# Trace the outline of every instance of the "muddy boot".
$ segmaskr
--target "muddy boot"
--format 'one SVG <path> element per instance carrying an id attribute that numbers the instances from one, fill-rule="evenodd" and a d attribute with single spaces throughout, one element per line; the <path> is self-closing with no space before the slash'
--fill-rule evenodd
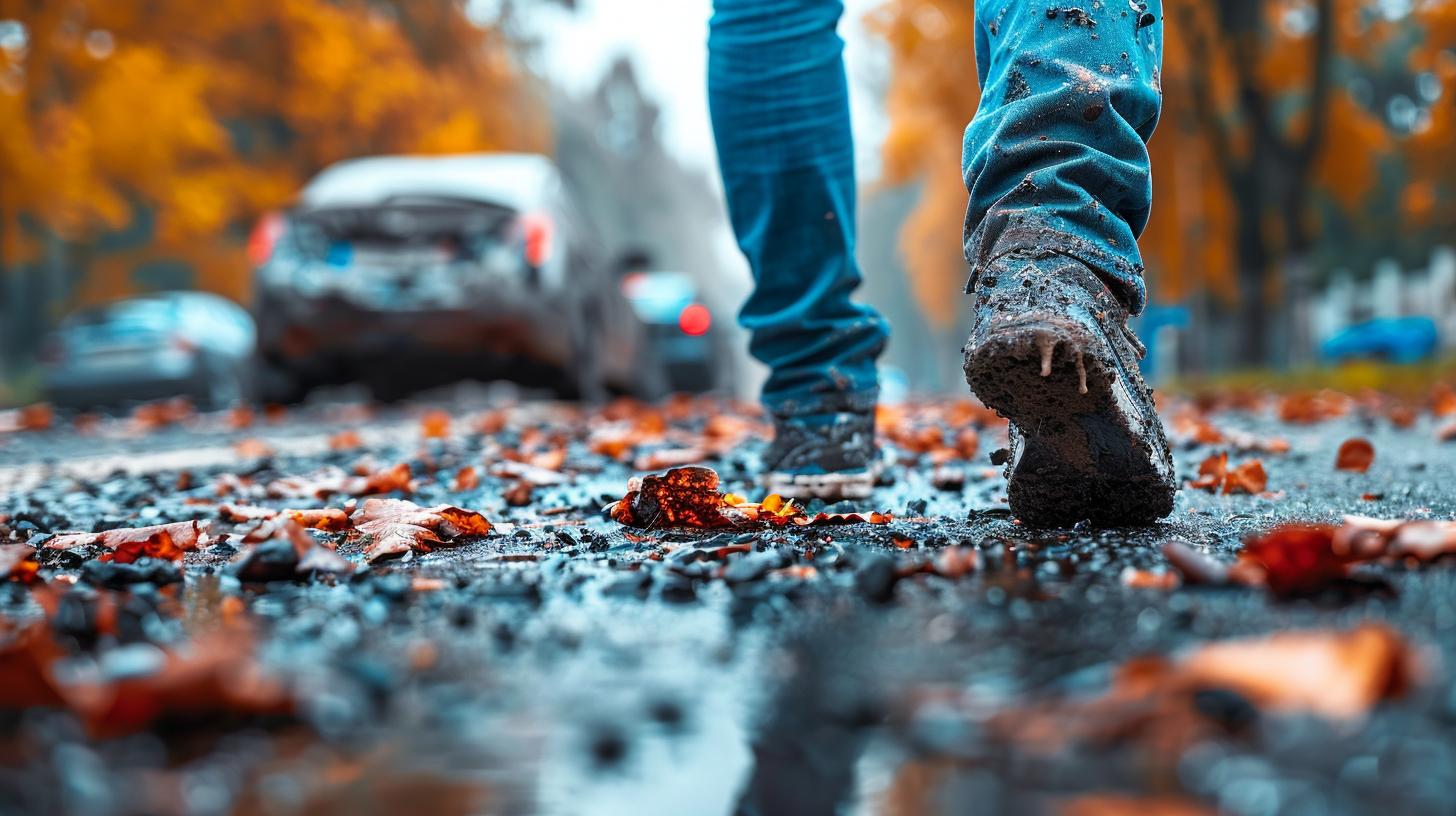
<path id="1" fill-rule="evenodd" d="M 1077 260 L 1045 251 L 1014 249 L 987 265 L 974 283 L 976 322 L 963 354 L 966 379 L 976 396 L 1011 423 L 1011 447 L 1006 464 L 1011 512 L 1031 526 L 1063 526 L 1086 520 L 1103 526 L 1145 524 L 1170 514 L 1176 486 L 1168 441 L 1136 362 L 1144 350 L 1126 323 L 1128 314 L 1099 277 Z"/>
<path id="2" fill-rule="evenodd" d="M 766 488 L 785 497 L 802 500 L 816 498 L 831 500 L 862 498 L 871 495 L 877 474 L 878 462 L 873 412 L 838 412 L 820 415 L 786 417 L 774 416 L 774 439 L 763 459 Z"/>

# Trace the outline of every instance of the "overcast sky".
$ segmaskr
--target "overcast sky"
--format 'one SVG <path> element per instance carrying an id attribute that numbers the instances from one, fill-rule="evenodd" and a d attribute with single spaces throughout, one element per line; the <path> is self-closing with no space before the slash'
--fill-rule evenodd
<path id="1" fill-rule="evenodd" d="M 541 69 L 553 80 L 573 91 L 591 87 L 618 53 L 632 57 L 646 88 L 662 105 L 664 137 L 670 148 L 688 163 L 713 168 L 715 159 L 706 99 L 706 33 L 713 0 L 579 0 L 575 14 L 552 8 L 543 11 L 535 24 L 544 44 Z M 846 41 L 852 94 L 852 110 L 862 182 L 877 174 L 879 145 L 886 127 L 877 92 L 884 55 L 879 43 L 863 29 L 862 17 L 882 0 L 845 0 L 846 12 L 839 31 Z"/>

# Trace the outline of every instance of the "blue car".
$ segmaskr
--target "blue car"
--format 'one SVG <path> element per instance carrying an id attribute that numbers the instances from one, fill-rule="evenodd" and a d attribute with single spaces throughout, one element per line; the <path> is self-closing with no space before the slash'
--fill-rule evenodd
<path id="1" fill-rule="evenodd" d="M 1373 359 L 1402 364 L 1414 363 L 1434 356 L 1439 345 L 1438 332 L 1434 320 L 1423 316 L 1375 319 L 1351 326 L 1334 334 L 1323 342 L 1320 349 L 1322 358 L 1330 362 L 1342 362 L 1360 359 Z"/>

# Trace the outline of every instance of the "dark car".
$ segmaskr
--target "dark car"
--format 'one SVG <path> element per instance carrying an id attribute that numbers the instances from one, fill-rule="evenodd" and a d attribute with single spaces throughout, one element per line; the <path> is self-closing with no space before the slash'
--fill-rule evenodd
<path id="1" fill-rule="evenodd" d="M 43 385 L 49 400 L 58 405 L 79 408 L 109 407 L 134 402 L 186 395 L 202 405 L 221 409 L 250 395 L 254 325 L 246 310 L 224 298 L 204 293 L 173 292 L 120 300 L 78 311 L 63 319 L 42 345 Z"/>
<path id="2" fill-rule="evenodd" d="M 507 379 L 589 397 L 609 387 L 628 392 L 647 392 L 660 387 L 660 374 L 644 348 L 642 325 L 619 290 L 615 270 L 595 254 L 596 243 L 547 157 L 524 154 L 482 154 L 435 157 L 378 157 L 347 161 L 328 168 L 305 187 L 294 210 L 264 218 L 249 245 L 256 267 L 255 317 L 258 325 L 259 389 L 266 401 L 295 401 L 315 385 L 362 380 L 384 399 L 457 379 Z"/>
<path id="3" fill-rule="evenodd" d="M 729 357 L 723 347 L 723 339 L 714 327 L 714 314 L 704 302 L 698 287 L 692 277 L 682 272 L 657 270 L 629 272 L 622 277 L 622 289 L 637 315 L 647 328 L 649 340 L 655 358 L 662 367 L 668 387 L 674 391 L 699 392 L 711 390 L 726 380 L 725 371 Z"/>

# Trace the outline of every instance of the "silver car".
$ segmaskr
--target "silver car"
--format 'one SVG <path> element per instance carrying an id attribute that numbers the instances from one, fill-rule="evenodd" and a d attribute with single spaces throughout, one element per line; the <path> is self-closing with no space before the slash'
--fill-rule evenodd
<path id="1" fill-rule="evenodd" d="M 590 397 L 608 387 L 639 392 L 660 386 L 661 377 L 643 345 L 644 327 L 621 293 L 613 267 L 598 255 L 599 242 L 576 210 L 551 161 L 542 155 L 481 154 L 433 157 L 387 156 L 346 161 L 328 168 L 303 189 L 293 210 L 268 216 L 259 225 L 249 246 L 256 266 L 254 312 L 259 334 L 259 386 L 266 401 L 297 401 L 311 386 L 348 381 L 365 381 L 381 399 L 393 399 L 414 389 L 457 379 L 510 379 Z"/>

